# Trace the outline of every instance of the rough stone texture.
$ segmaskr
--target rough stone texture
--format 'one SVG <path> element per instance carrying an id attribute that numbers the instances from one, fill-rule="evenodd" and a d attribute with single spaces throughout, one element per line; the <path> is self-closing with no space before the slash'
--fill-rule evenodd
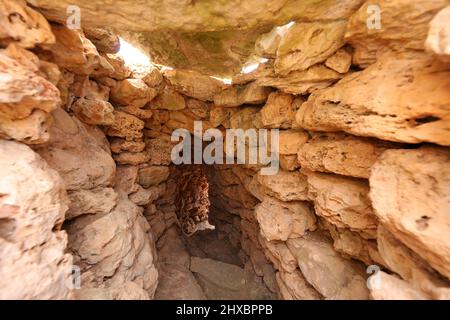
<path id="1" fill-rule="evenodd" d="M 159 282 L 155 297 L 158 300 L 188 300 L 186 299 L 203 300 L 207 299 L 193 274 L 189 269 L 190 261 L 189 255 L 175 227 L 168 229 L 158 243 Z"/>
<path id="2" fill-rule="evenodd" d="M 82 287 L 97 287 L 101 286 L 112 287 L 123 285 L 128 281 L 132 281 L 148 292 L 149 296 L 153 297 L 157 284 L 158 273 L 155 266 L 155 250 L 152 237 L 148 232 L 150 227 L 137 206 L 126 198 L 119 198 L 117 206 L 109 213 L 78 217 L 66 227 L 69 235 L 69 248 L 73 255 L 76 262 L 82 269 Z"/>
<path id="3" fill-rule="evenodd" d="M 227 87 L 224 83 L 209 76 L 200 74 L 196 72 L 185 70 L 170 70 L 163 73 L 168 82 L 172 85 L 175 90 L 182 93 L 187 96 L 197 99 L 205 101 L 214 101 L 214 96 Z"/>
<path id="4" fill-rule="evenodd" d="M 165 166 L 151 166 L 140 169 L 138 173 L 138 178 L 139 184 L 146 188 L 159 184 L 167 179 L 169 175 L 169 168 Z"/>
<path id="5" fill-rule="evenodd" d="M 450 249 L 447 239 L 449 232 L 448 208 L 450 192 L 449 188 L 450 170 L 448 164 L 450 160 L 450 154 L 447 149 L 434 147 L 424 147 L 414 150 L 390 150 L 385 152 L 372 169 L 370 180 L 370 197 L 376 214 L 385 227 L 393 233 L 398 239 L 424 259 L 434 268 L 446 277 L 450 279 Z"/>
<path id="6" fill-rule="evenodd" d="M 309 138 L 308 133 L 302 130 L 288 130 L 284 131 L 279 131 L 279 154 L 284 155 L 292 155 L 296 154 L 301 146 L 306 143 Z"/>
<path id="7" fill-rule="evenodd" d="M 46 19 L 39 13 L 29 7 L 26 6 L 26 2 L 22 0 L 2 0 L 0 3 L 0 43 L 6 45 L 12 42 L 16 43 L 22 47 L 31 48 L 38 44 L 51 44 L 55 42 L 55 38 Z"/>
<path id="8" fill-rule="evenodd" d="M 445 61 L 450 62 L 450 27 L 448 23 L 450 16 L 450 5 L 440 11 L 433 19 L 430 24 L 430 28 L 426 42 L 427 49 L 439 55 L 439 57 Z"/>
<path id="9" fill-rule="evenodd" d="M 117 195 L 112 188 L 97 188 L 97 189 L 87 190 L 80 189 L 82 190 L 73 191 L 68 194 L 70 201 L 69 209 L 66 214 L 66 220 L 72 219 L 83 214 L 94 214 L 109 213 L 113 209 L 116 204 L 117 199 Z"/>
<path id="10" fill-rule="evenodd" d="M 285 241 L 290 238 L 297 238 L 303 236 L 307 230 L 314 230 L 316 220 L 310 208 L 306 202 L 295 202 L 285 203 L 269 198 L 264 201 L 255 207 L 255 214 L 261 229 L 261 233 L 267 240 L 271 241 L 276 240 Z"/>
<path id="11" fill-rule="evenodd" d="M 394 275 L 390 275 L 382 271 L 378 271 L 374 283 L 373 287 L 370 288 L 370 293 L 371 297 L 375 300 L 428 300 L 427 296 L 418 290 L 414 288 L 407 282 L 400 279 Z"/>
<path id="12" fill-rule="evenodd" d="M 308 195 L 314 202 L 316 214 L 324 218 L 331 223 L 339 227 L 348 228 L 353 231 L 361 233 L 366 237 L 375 238 L 377 225 L 377 219 L 373 211 L 369 197 L 369 187 L 367 181 L 355 179 L 335 175 L 307 172 L 308 188 Z"/>
<path id="13" fill-rule="evenodd" d="M 229 299 L 235 299 L 240 300 L 246 297 L 250 297 L 255 300 L 270 299 L 272 295 L 260 282 L 242 269 L 237 266 L 210 259 L 203 259 L 192 256 L 190 266 L 190 270 L 194 272 L 208 299 L 218 300 Z"/>
<path id="14" fill-rule="evenodd" d="M 317 300 L 321 299 L 321 295 L 307 282 L 301 272 L 297 269 L 291 273 L 287 272 L 281 271 L 277 273 L 277 282 L 280 288 L 280 292 L 281 296 L 284 300 Z"/>
<path id="15" fill-rule="evenodd" d="M 100 52 L 113 54 L 117 53 L 120 49 L 120 42 L 118 36 L 112 31 L 108 29 L 100 28 L 85 28 L 84 31 L 87 38 L 93 42 L 93 43 Z"/>
<path id="16" fill-rule="evenodd" d="M 369 293 L 367 288 L 365 279 L 361 276 L 362 273 L 349 261 L 342 258 L 333 248 L 327 239 L 318 233 L 311 233 L 302 238 L 292 239 L 287 240 L 287 245 L 296 258 L 300 268 L 306 280 L 323 296 L 327 299 L 367 299 Z"/>
<path id="17" fill-rule="evenodd" d="M 0 72 L 1 76 L 0 85 L 2 89 L 0 95 L 0 138 L 13 139 L 30 144 L 42 143 L 48 140 L 48 113 L 54 110 L 60 105 L 61 101 L 58 90 L 53 84 L 44 77 L 39 70 L 41 64 L 35 55 L 12 44 L 6 50 L 0 50 Z"/>
<path id="18" fill-rule="evenodd" d="M 431 298 L 438 299 L 448 299 L 450 291 L 448 288 L 449 286 L 449 281 L 442 278 L 421 258 L 415 253 L 395 238 L 396 237 L 381 225 L 378 228 L 378 245 L 382 258 L 390 269 L 399 275 L 405 280 L 410 282 L 414 288 L 422 291 Z"/>
<path id="19" fill-rule="evenodd" d="M 139 39 L 134 41 L 152 48 L 152 57 L 156 63 L 180 69 L 192 69 L 208 75 L 232 75 L 238 72 L 253 53 L 255 42 L 260 35 L 268 32 L 275 26 L 284 24 L 294 20 L 319 20 L 329 21 L 347 18 L 362 4 L 363 0 L 326 0 L 322 1 L 310 0 L 306 1 L 288 0 L 282 3 L 275 0 L 255 0 L 244 2 L 235 0 L 224 3 L 194 2 L 186 1 L 182 3 L 166 3 L 148 0 L 138 3 L 122 0 L 113 4 L 106 1 L 93 3 L 86 0 L 67 1 L 41 0 L 30 0 L 33 5 L 40 7 L 47 18 L 63 23 L 66 19 L 66 10 L 68 5 L 78 5 L 82 11 L 82 25 L 86 27 L 99 27 L 110 26 L 117 30 L 122 30 L 126 38 Z"/>
<path id="20" fill-rule="evenodd" d="M 311 93 L 319 89 L 327 88 L 335 82 L 341 79 L 344 76 L 337 72 L 323 65 L 319 64 L 312 66 L 306 70 L 302 71 L 293 71 L 284 76 L 281 76 L 274 73 L 270 73 L 257 79 L 255 82 L 257 85 L 277 88 L 284 92 L 299 95 Z"/>
<path id="21" fill-rule="evenodd" d="M 106 187 L 111 184 L 115 174 L 115 164 L 111 157 L 109 150 L 105 151 L 99 143 L 96 137 L 90 132 L 88 128 L 76 118 L 70 116 L 60 108 L 52 112 L 53 122 L 51 129 L 51 138 L 48 144 L 39 146 L 34 149 L 49 163 L 49 165 L 59 173 L 63 179 L 67 190 L 90 189 L 101 186 Z"/>
<path id="22" fill-rule="evenodd" d="M 282 38 L 279 45 L 274 65 L 276 73 L 282 75 L 286 75 L 290 72 L 295 70 L 304 71 L 313 65 L 324 61 L 344 45 L 344 35 L 346 28 L 346 21 L 342 21 L 302 23 L 295 23 L 286 33 Z"/>
<path id="23" fill-rule="evenodd" d="M 254 179 L 266 189 L 267 194 L 275 197 L 283 201 L 290 201 L 299 200 L 301 201 L 308 200 L 307 191 L 307 180 L 305 176 L 299 172 L 292 172 L 280 171 L 275 175 L 264 175 L 258 174 Z"/>
<path id="24" fill-rule="evenodd" d="M 333 55 L 328 58 L 325 62 L 325 65 L 329 68 L 334 70 L 342 74 L 347 73 L 349 70 L 351 66 L 352 62 L 352 55 L 347 49 L 343 48 L 341 48 Z"/>
<path id="25" fill-rule="evenodd" d="M 346 134 L 338 133 L 316 134 L 309 140 L 305 144 L 301 145 L 298 154 L 298 161 L 302 168 L 314 171 L 334 173 L 342 175 L 363 178 L 369 178 L 370 173 L 370 169 L 380 155 L 390 147 L 394 147 L 395 145 L 374 139 L 360 138 Z"/>
<path id="26" fill-rule="evenodd" d="M 221 107 L 237 107 L 244 104 L 260 104 L 265 102 L 271 92 L 271 88 L 263 87 L 257 85 L 253 83 L 243 86 L 233 86 L 214 96 L 214 105 Z"/>
<path id="27" fill-rule="evenodd" d="M 109 102 L 100 100 L 90 100 L 82 98 L 76 101 L 72 106 L 73 111 L 79 119 L 88 124 L 93 125 L 112 125 L 114 122 L 114 108 Z"/>
<path id="28" fill-rule="evenodd" d="M 356 135 L 371 136 L 386 140 L 411 143 L 430 142 L 446 145 L 450 145 L 449 122 L 450 113 L 447 106 L 450 102 L 450 80 L 448 68 L 441 64 L 434 58 L 421 53 L 412 53 L 398 56 L 386 56 L 375 64 L 361 72 L 355 73 L 347 77 L 331 88 L 313 94 L 297 113 L 297 122 L 302 128 L 319 131 L 338 131 L 342 130 Z"/>
<path id="29" fill-rule="evenodd" d="M 0 145 L 0 173 L 2 178 L 0 184 L 0 253 L 2 257 L 0 261 L 0 299 L 66 299 L 70 297 L 71 271 L 72 257 L 64 253 L 67 242 L 66 232 L 60 230 L 63 222 L 68 201 L 61 179 L 55 171 L 50 168 L 42 158 L 25 145 L 1 140 Z"/>
<path id="30" fill-rule="evenodd" d="M 107 135 L 110 136 L 123 138 L 128 141 L 141 139 L 143 135 L 144 123 L 143 121 L 136 117 L 127 113 L 120 111 L 114 111 L 114 123 L 110 126 L 108 128 L 106 132 Z"/>
<path id="31" fill-rule="evenodd" d="M 162 109 L 174 111 L 175 110 L 181 110 L 186 108 L 186 103 L 184 97 L 170 86 L 166 86 L 163 90 L 155 99 L 150 102 L 151 109 Z"/>
<path id="32" fill-rule="evenodd" d="M 261 119 L 262 123 L 265 128 L 272 128 L 289 129 L 292 125 L 292 120 L 295 116 L 295 111 L 294 96 L 278 92 L 275 92 L 270 94 L 265 105 L 261 110 Z"/>
<path id="33" fill-rule="evenodd" d="M 141 79 L 126 79 L 118 82 L 114 88 L 112 88 L 111 93 L 111 100 L 115 103 L 122 105 L 132 105 L 136 107 L 141 108 L 150 101 L 157 95 L 157 90 L 153 88 L 148 87 L 146 83 Z"/>
<path id="34" fill-rule="evenodd" d="M 380 51 L 391 50 L 396 50 L 403 51 L 406 49 L 419 50 L 423 50 L 430 22 L 440 9 L 448 5 L 448 1 L 444 0 L 420 0 L 412 2 L 407 0 L 390 1 L 388 0 L 380 0 L 374 3 L 368 1 L 349 19 L 346 37 L 346 41 L 351 44 L 355 51 L 353 59 L 355 63 L 365 67 L 373 63 L 379 58 L 377 55 Z M 380 25 L 376 22 L 380 17 Z M 378 7 L 373 8 L 374 4 Z"/>
<path id="35" fill-rule="evenodd" d="M 95 47 L 84 35 L 82 31 L 69 29 L 61 25 L 52 25 L 51 27 L 52 31 L 56 38 L 56 42 L 53 44 L 46 47 L 51 53 L 52 61 L 61 67 L 63 67 L 74 73 L 88 75 L 92 73 L 95 69 L 99 67 L 101 62 L 100 55 Z"/>

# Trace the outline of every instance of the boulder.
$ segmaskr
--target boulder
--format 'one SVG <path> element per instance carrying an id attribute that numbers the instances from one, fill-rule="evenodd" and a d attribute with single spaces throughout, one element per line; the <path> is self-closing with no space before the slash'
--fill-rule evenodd
<path id="1" fill-rule="evenodd" d="M 450 102 L 450 71 L 435 58 L 420 52 L 409 52 L 408 54 L 383 56 L 377 63 L 360 72 L 348 76 L 332 87 L 313 94 L 309 98 L 307 102 L 303 104 L 297 114 L 296 119 L 299 126 L 307 130 L 322 131 L 345 131 L 352 134 L 362 136 L 370 136 L 385 140 L 410 143 L 430 142 L 450 146 L 449 122 L 450 113 L 447 107 Z"/>
<path id="2" fill-rule="evenodd" d="M 449 230 L 448 215 L 450 169 L 448 165 L 450 158 L 450 154 L 447 149 L 436 147 L 424 147 L 413 150 L 392 150 L 386 151 L 372 168 L 370 180 L 370 195 L 375 213 L 385 227 L 390 231 L 402 242 L 430 264 L 435 269 L 446 277 L 450 279 L 450 251 L 448 239 Z"/>

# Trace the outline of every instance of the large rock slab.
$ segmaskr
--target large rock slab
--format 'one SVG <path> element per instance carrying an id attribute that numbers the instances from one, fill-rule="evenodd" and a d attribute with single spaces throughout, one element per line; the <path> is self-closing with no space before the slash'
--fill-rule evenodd
<path id="1" fill-rule="evenodd" d="M 369 178 L 371 168 L 381 154 L 390 147 L 394 147 L 396 145 L 374 139 L 362 138 L 340 133 L 325 133 L 323 134 L 316 134 L 309 140 L 305 144 L 301 145 L 298 154 L 298 161 L 302 168 L 314 171 L 334 173 L 342 175 L 363 178 Z"/>
<path id="2" fill-rule="evenodd" d="M 438 55 L 443 61 L 450 62 L 450 27 L 448 23 L 450 16 L 450 6 L 448 6 L 441 10 L 433 19 L 430 24 L 430 28 L 426 42 L 426 48 L 432 52 Z"/>
<path id="3" fill-rule="evenodd" d="M 4 0 L 0 2 L 0 42 L 4 45 L 14 42 L 25 48 L 31 48 L 38 44 L 51 44 L 55 42 L 55 38 L 47 21 L 41 14 L 26 5 L 26 2 L 22 0 Z"/>
<path id="4" fill-rule="evenodd" d="M 356 299 L 354 300 L 368 299 L 369 295 L 365 280 L 357 266 L 350 261 L 343 258 L 334 250 L 329 240 L 317 232 L 309 234 L 303 238 L 291 239 L 287 240 L 287 245 L 296 258 L 302 273 L 306 280 L 323 296 L 327 299 Z"/>
<path id="5" fill-rule="evenodd" d="M 91 189 L 97 187 L 107 187 L 111 185 L 115 174 L 115 164 L 110 154 L 109 146 L 106 146 L 107 151 L 98 139 L 105 139 L 104 134 L 98 129 L 90 128 L 82 123 L 76 117 L 71 116 L 61 109 L 57 109 L 52 113 L 53 125 L 50 132 L 51 138 L 47 144 L 38 146 L 35 149 L 49 164 L 54 169 L 60 174 L 64 181 L 67 190 Z"/>
<path id="6" fill-rule="evenodd" d="M 286 75 L 290 72 L 295 70 L 304 71 L 313 65 L 324 61 L 344 45 L 344 36 L 346 29 L 346 21 L 340 20 L 341 21 L 324 22 L 296 23 L 286 31 L 279 44 L 274 65 L 276 73 L 282 75 Z"/>
<path id="7" fill-rule="evenodd" d="M 315 213 L 338 227 L 347 228 L 353 231 L 360 233 L 367 238 L 375 238 L 378 221 L 373 211 L 369 195 L 369 184 L 364 180 L 354 179 L 336 175 L 311 172 L 307 172 L 308 188 L 308 195 L 314 202 Z"/>
<path id="8" fill-rule="evenodd" d="M 0 182 L 0 192 L 1 196 L 0 205 L 0 253 L 2 257 L 0 261 L 0 299 L 66 299 L 70 298 L 71 287 L 72 257 L 65 253 L 67 242 L 67 235 L 61 229 L 68 202 L 63 183 L 57 172 L 50 168 L 46 162 L 28 147 L 19 143 L 0 140 L 0 173 L 2 178 Z"/>
<path id="9" fill-rule="evenodd" d="M 388 0 L 382 0 L 374 3 L 368 1 L 350 18 L 345 39 L 349 43 L 355 48 L 354 59 L 355 63 L 365 67 L 373 63 L 377 60 L 380 51 L 389 50 L 395 50 L 399 51 L 410 50 L 424 50 L 430 22 L 440 9 L 448 5 L 448 1 L 444 0 L 436 0 L 432 1 L 424 0 L 420 0 L 412 2 L 407 0 L 390 1 Z"/>
<path id="10" fill-rule="evenodd" d="M 411 143 L 430 142 L 450 146 L 450 135 L 449 131 L 450 115 L 448 108 L 450 101 L 450 72 L 447 67 L 434 58 L 422 53 L 409 53 L 401 55 L 391 55 L 385 56 L 376 63 L 363 71 L 348 76 L 334 86 L 311 95 L 307 102 L 303 104 L 297 114 L 296 121 L 302 128 L 318 131 L 345 131 L 355 135 L 376 137 L 385 140 Z"/>
<path id="11" fill-rule="evenodd" d="M 290 238 L 297 238 L 303 236 L 307 230 L 314 230 L 316 219 L 308 203 L 304 202 L 294 202 L 284 203 L 275 199 L 268 198 L 255 207 L 255 214 L 258 221 L 261 233 L 268 241 L 278 240 L 281 241 L 285 241 Z"/>
<path id="12" fill-rule="evenodd" d="M 116 287 L 124 284 L 128 281 L 132 281 L 148 292 L 149 296 L 153 297 L 156 289 L 158 273 L 155 265 L 156 259 L 156 254 L 152 237 L 148 232 L 150 227 L 142 214 L 141 209 L 129 200 L 123 197 L 119 199 L 117 206 L 110 213 L 93 215 L 82 215 L 68 224 L 67 229 L 69 236 L 69 248 L 82 271 L 82 287 Z"/>
<path id="13" fill-rule="evenodd" d="M 372 169 L 370 180 L 370 195 L 375 213 L 386 228 L 394 234 L 402 242 L 430 264 L 434 268 L 446 277 L 450 279 L 450 243 L 448 239 L 450 231 L 450 226 L 448 216 L 448 211 L 450 199 L 450 169 L 449 164 L 450 154 L 447 149 L 435 147 L 424 147 L 414 150 L 389 150 L 384 153 Z"/>

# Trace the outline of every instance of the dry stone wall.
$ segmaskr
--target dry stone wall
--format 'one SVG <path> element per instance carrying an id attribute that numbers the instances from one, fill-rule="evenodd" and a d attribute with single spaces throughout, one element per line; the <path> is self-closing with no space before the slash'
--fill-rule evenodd
<path id="1" fill-rule="evenodd" d="M 114 33 L 103 29 L 71 30 L 42 16 L 23 1 L 0 0 L 0 228 L 0 298 L 70 299 L 131 299 L 184 298 L 205 296 L 189 270 L 190 261 L 179 240 L 179 176 L 171 160 L 171 132 L 182 127 L 194 135 L 194 121 L 201 119 L 204 131 L 209 128 L 280 129 L 279 153 L 281 169 L 276 175 L 262 175 L 262 165 L 216 165 L 204 167 L 209 184 L 209 198 L 216 223 L 236 247 L 247 270 L 252 270 L 273 295 L 283 299 L 448 299 L 450 295 L 449 245 L 450 173 L 450 67 L 449 62 L 448 1 L 378 1 L 382 11 L 382 29 L 367 31 L 367 3 L 326 21 L 305 18 L 289 28 L 273 30 L 256 41 L 256 52 L 268 60 L 253 72 L 234 75 L 232 85 L 191 70 L 183 70 L 132 72 L 116 54 L 119 41 Z M 75 265 L 81 273 L 81 289 L 72 287 L 70 274 Z M 174 275 L 186 282 L 186 291 L 176 295 L 170 291 L 176 283 Z M 369 266 L 378 268 L 376 286 L 367 282 Z M 19 14 L 22 19 L 8 19 Z M 174 252 L 183 258 L 176 261 Z"/>

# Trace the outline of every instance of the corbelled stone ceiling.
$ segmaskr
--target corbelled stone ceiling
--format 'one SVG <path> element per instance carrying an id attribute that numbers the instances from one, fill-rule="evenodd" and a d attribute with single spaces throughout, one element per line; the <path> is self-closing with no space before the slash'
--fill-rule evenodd
<path id="1" fill-rule="evenodd" d="M 349 17 L 365 1 L 359 0 L 201 0 L 172 0 L 168 1 L 138 0 L 103 0 L 99 1 L 83 0 L 29 0 L 30 4 L 36 7 L 48 18 L 55 21 L 65 22 L 68 16 L 67 11 L 68 6 L 75 5 L 81 9 L 81 19 L 83 28 L 109 26 L 135 43 L 139 43 L 151 56 L 156 63 L 182 69 L 192 69 L 206 74 L 226 77 L 237 73 L 253 54 L 255 42 L 261 35 L 268 32 L 275 26 L 280 26 L 294 20 L 298 22 L 316 20 L 336 21 Z"/>

